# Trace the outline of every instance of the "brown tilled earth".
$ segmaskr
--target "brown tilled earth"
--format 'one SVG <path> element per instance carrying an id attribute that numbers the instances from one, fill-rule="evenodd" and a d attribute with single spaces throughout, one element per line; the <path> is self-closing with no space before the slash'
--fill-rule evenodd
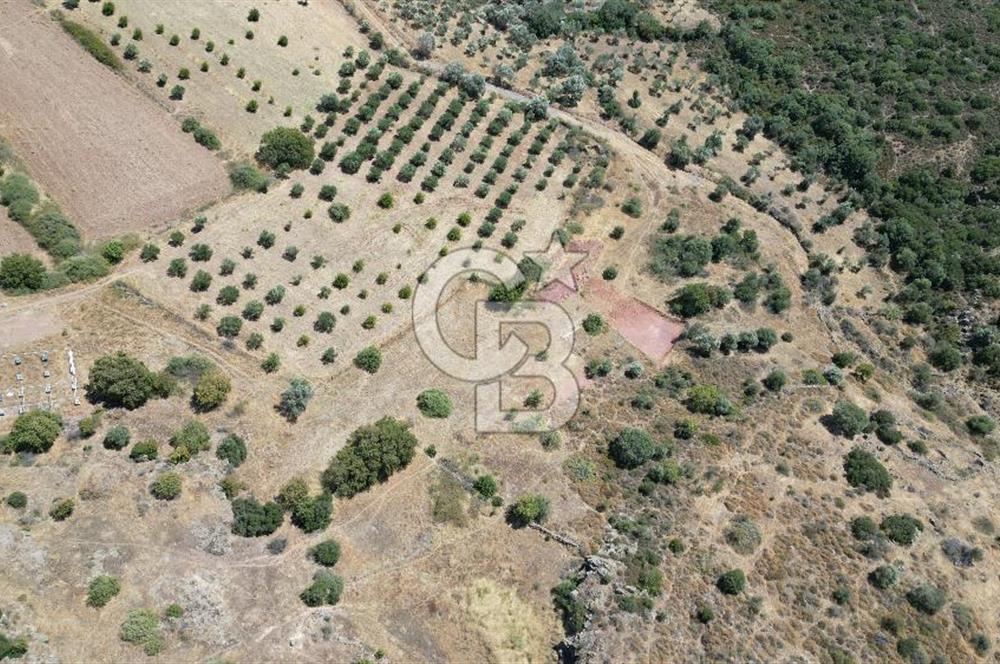
<path id="1" fill-rule="evenodd" d="M 0 90 L 0 134 L 6 137 L 32 176 L 78 227 L 87 240 L 162 228 L 185 213 L 222 197 L 229 188 L 222 163 L 191 139 L 163 109 L 92 58 L 81 56 L 80 48 L 53 20 L 32 4 L 18 0 L 4 0 L 0 6 Z"/>

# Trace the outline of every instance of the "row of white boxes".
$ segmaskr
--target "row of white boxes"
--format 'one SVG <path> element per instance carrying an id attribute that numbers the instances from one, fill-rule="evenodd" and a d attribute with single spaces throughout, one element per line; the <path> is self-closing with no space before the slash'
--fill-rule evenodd
<path id="1" fill-rule="evenodd" d="M 34 408 L 51 410 L 55 405 L 53 384 L 49 381 L 51 374 L 49 367 L 49 351 L 42 351 L 31 354 L 38 357 L 44 367 L 42 376 L 45 382 L 41 389 L 44 395 L 42 399 L 35 403 L 28 403 L 28 396 L 25 385 L 26 377 L 20 368 L 25 364 L 25 358 L 16 354 L 11 357 L 12 363 L 16 369 L 15 376 L 15 386 L 7 389 L 0 389 L 0 418 L 7 417 L 7 402 L 15 400 L 14 409 L 18 415 L 22 414 Z M 80 405 L 80 400 L 78 394 L 78 380 L 76 374 L 75 358 L 71 349 L 67 349 L 68 365 L 68 382 L 74 405 Z"/>

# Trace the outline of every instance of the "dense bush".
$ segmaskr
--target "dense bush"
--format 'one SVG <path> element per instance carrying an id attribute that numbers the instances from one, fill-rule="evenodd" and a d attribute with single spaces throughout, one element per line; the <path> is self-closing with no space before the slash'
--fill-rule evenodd
<path id="1" fill-rule="evenodd" d="M 906 599 L 914 608 L 922 613 L 929 615 L 934 615 L 943 607 L 946 601 L 946 594 L 942 589 L 928 584 L 922 584 L 910 590 L 906 595 Z"/>
<path id="2" fill-rule="evenodd" d="M 909 546 L 913 544 L 920 533 L 923 529 L 923 524 L 917 519 L 909 515 L 891 515 L 884 518 L 880 524 L 880 528 L 887 538 L 892 541 L 904 546 Z"/>
<path id="3" fill-rule="evenodd" d="M 382 361 L 382 355 L 379 349 L 373 346 L 368 346 L 359 351 L 354 360 L 354 364 L 359 368 L 371 374 L 377 372 L 381 365 Z"/>
<path id="4" fill-rule="evenodd" d="M 32 410 L 18 416 L 7 438 L 7 446 L 14 451 L 38 454 L 48 451 L 61 431 L 62 421 L 58 415 L 52 412 L 37 410 Z"/>
<path id="5" fill-rule="evenodd" d="M 870 572 L 868 576 L 868 581 L 875 587 L 882 590 L 890 588 L 897 582 L 899 575 L 898 569 L 892 565 L 881 565 Z"/>
<path id="6" fill-rule="evenodd" d="M 231 505 L 233 516 L 232 532 L 243 537 L 256 537 L 270 535 L 282 524 L 284 516 L 281 507 L 273 501 L 261 504 L 256 499 L 252 498 L 237 498 L 232 501 Z"/>
<path id="7" fill-rule="evenodd" d="M 869 425 L 869 417 L 861 408 L 846 400 L 839 400 L 835 405 L 832 413 L 825 422 L 832 433 L 838 434 L 850 439 L 863 432 Z"/>
<path id="8" fill-rule="evenodd" d="M 295 422 L 298 418 L 305 410 L 313 395 L 313 389 L 307 380 L 299 379 L 292 379 L 288 387 L 281 395 L 279 403 L 277 408 L 278 412 L 290 422 Z"/>
<path id="9" fill-rule="evenodd" d="M 341 550 L 338 542 L 332 539 L 322 541 L 310 549 L 310 555 L 315 562 L 325 567 L 332 567 L 339 561 Z"/>
<path id="10" fill-rule="evenodd" d="M 286 127 L 278 127 L 269 131 L 263 135 L 256 157 L 259 162 L 273 169 L 286 170 L 307 168 L 312 164 L 315 154 L 315 144 L 312 138 L 302 133 L 298 128 Z"/>
<path id="11" fill-rule="evenodd" d="M 14 491 L 7 496 L 5 501 L 7 505 L 15 509 L 22 509 L 27 506 L 27 495 L 20 491 Z"/>
<path id="12" fill-rule="evenodd" d="M 185 448 L 191 455 L 195 455 L 201 451 L 209 449 L 211 444 L 211 436 L 206 426 L 198 420 L 189 420 L 172 434 L 169 440 L 169 444 L 175 448 Z"/>
<path id="13" fill-rule="evenodd" d="M 101 37 L 85 26 L 65 18 L 60 18 L 59 22 L 63 29 L 100 63 L 114 70 L 120 70 L 123 66 L 121 61 L 111 48 L 107 45 Z M 115 6 L 111 3 L 105 3 L 105 8 L 110 4 L 112 14 Z"/>
<path id="14" fill-rule="evenodd" d="M 621 430 L 608 446 L 608 453 L 619 468 L 632 469 L 640 466 L 653 458 L 657 451 L 657 446 L 646 431 L 636 428 L 626 428 Z"/>
<path id="15" fill-rule="evenodd" d="M 312 583 L 300 594 L 301 601 L 308 606 L 313 607 L 328 605 L 336 605 L 340 600 L 343 590 L 343 579 L 325 570 L 320 570 L 315 573 Z"/>
<path id="16" fill-rule="evenodd" d="M 716 583 L 717 588 L 723 593 L 729 595 L 736 595 L 742 592 L 746 583 L 746 578 L 744 572 L 739 569 L 733 569 L 719 576 Z"/>
<path id="17" fill-rule="evenodd" d="M 427 417 L 434 418 L 447 418 L 451 414 L 453 407 L 452 401 L 448 395 L 442 391 L 437 389 L 429 389 L 421 392 L 417 397 L 417 406 L 421 413 Z"/>
<path id="18" fill-rule="evenodd" d="M 218 371 L 211 371 L 201 375 L 194 388 L 192 398 L 192 403 L 197 411 L 209 411 L 217 408 L 225 402 L 231 390 L 231 383 L 228 377 Z"/>
<path id="19" fill-rule="evenodd" d="M 324 492 L 318 496 L 299 501 L 292 509 L 291 518 L 292 523 L 307 533 L 313 533 L 324 529 L 329 525 L 333 513 L 332 498 L 330 494 Z"/>
<path id="20" fill-rule="evenodd" d="M 158 476 L 153 482 L 150 487 L 150 491 L 153 496 L 160 500 L 172 500 L 180 495 L 182 488 L 182 481 L 181 477 L 177 472 L 169 471 Z"/>
<path id="21" fill-rule="evenodd" d="M 245 461 L 247 453 L 246 445 L 243 439 L 239 436 L 235 434 L 227 434 L 219 444 L 216 450 L 216 456 L 220 459 L 228 462 L 232 467 L 237 467 Z"/>
<path id="22" fill-rule="evenodd" d="M 506 519 L 513 528 L 523 528 L 532 523 L 543 523 L 549 514 L 550 506 L 548 498 L 540 494 L 528 493 L 519 496 L 508 508 L 506 514 Z"/>
<path id="23" fill-rule="evenodd" d="M 157 391 L 157 378 L 141 361 L 133 358 L 122 352 L 112 355 L 104 356 L 95 361 L 90 371 L 89 379 L 85 386 L 85 394 L 91 402 L 103 404 L 108 407 L 123 407 L 130 410 L 143 406 Z"/>
<path id="24" fill-rule="evenodd" d="M 88 586 L 87 604 L 92 607 L 99 608 L 104 606 L 121 591 L 121 587 L 117 578 L 106 575 L 100 575 L 91 580 Z"/>
<path id="25" fill-rule="evenodd" d="M 129 458 L 136 462 L 155 460 L 158 455 L 158 448 L 156 442 L 152 440 L 137 442 L 130 451 Z"/>
<path id="26" fill-rule="evenodd" d="M 716 387 L 711 385 L 696 385 L 689 388 L 685 402 L 687 409 L 694 413 L 723 416 L 729 414 L 732 409 L 732 404 L 728 397 Z"/>
<path id="27" fill-rule="evenodd" d="M 336 454 L 323 474 L 322 481 L 325 488 L 339 497 L 348 498 L 388 479 L 393 473 L 406 467 L 412 460 L 417 443 L 417 439 L 403 422 L 386 417 L 373 424 L 360 427 L 351 434 L 345 446 Z"/>
<path id="28" fill-rule="evenodd" d="M 892 486 L 892 479 L 885 467 L 871 454 L 858 448 L 854 448 L 845 456 L 843 465 L 846 479 L 851 486 L 873 492 L 881 496 L 888 495 Z"/>
<path id="29" fill-rule="evenodd" d="M 124 426 L 118 425 L 109 429 L 103 441 L 103 445 L 106 449 L 117 450 L 123 449 L 130 443 L 130 434 L 128 429 Z"/>
<path id="30" fill-rule="evenodd" d="M 731 292 L 726 288 L 705 283 L 692 283 L 682 287 L 669 302 L 670 309 L 674 313 L 683 317 L 688 318 L 709 312 L 714 308 L 723 308 L 731 300 Z"/>
<path id="31" fill-rule="evenodd" d="M 268 178 L 258 169 L 254 165 L 247 162 L 240 162 L 231 166 L 229 173 L 230 180 L 235 189 L 248 190 L 262 192 L 266 191 L 268 186 Z"/>
<path id="32" fill-rule="evenodd" d="M 13 253 L 6 256 L 0 261 L 0 289 L 13 292 L 32 292 L 42 289 L 45 284 L 46 272 L 45 267 L 41 261 L 28 254 Z"/>
<path id="33" fill-rule="evenodd" d="M 159 618 L 154 611 L 147 609 L 136 609 L 129 612 L 120 627 L 119 634 L 120 639 L 125 642 L 143 646 L 144 652 L 150 656 L 158 654 L 165 646 L 165 641 L 159 626 Z"/>
<path id="34" fill-rule="evenodd" d="M 73 499 L 69 498 L 59 499 L 52 507 L 49 511 L 49 516 L 56 521 L 63 521 L 67 519 L 73 514 L 75 507 L 75 503 Z"/>

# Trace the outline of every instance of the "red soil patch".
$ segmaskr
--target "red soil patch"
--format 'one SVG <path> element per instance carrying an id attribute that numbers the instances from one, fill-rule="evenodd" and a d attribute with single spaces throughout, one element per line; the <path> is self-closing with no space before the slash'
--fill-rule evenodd
<path id="1" fill-rule="evenodd" d="M 589 253 L 588 258 L 581 262 L 573 272 L 578 292 L 583 300 L 595 307 L 622 336 L 658 366 L 662 363 L 685 328 L 685 323 L 670 317 L 637 298 L 621 293 L 613 284 L 591 274 L 601 242 L 594 241 L 589 243 L 575 242 L 570 245 L 569 250 Z M 541 292 L 538 298 L 552 302 L 562 302 L 575 291 L 559 281 L 548 284 Z"/>
<path id="2" fill-rule="evenodd" d="M 199 206 L 227 194 L 228 183 L 222 163 L 180 130 L 179 124 L 162 109 L 84 51 L 56 23 L 27 1 L 1 0 L 0 13 L 0 129 L 33 177 L 89 239 L 157 228 Z"/>

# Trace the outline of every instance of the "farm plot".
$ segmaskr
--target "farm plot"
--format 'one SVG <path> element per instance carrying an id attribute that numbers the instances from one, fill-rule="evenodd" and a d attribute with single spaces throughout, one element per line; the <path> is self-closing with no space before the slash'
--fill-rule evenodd
<path id="1" fill-rule="evenodd" d="M 341 52 L 363 51 L 368 42 L 339 2 L 312 3 L 306 6 L 290 2 L 261 2 L 254 5 L 259 10 L 255 21 L 249 20 L 250 3 L 164 3 L 153 0 L 126 0 L 116 3 L 114 14 L 104 16 L 101 3 L 83 3 L 69 16 L 84 23 L 108 41 L 125 60 L 125 73 L 143 90 L 179 115 L 195 117 L 219 136 L 225 153 L 245 158 L 256 150 L 261 134 L 275 125 L 298 123 L 324 91 L 345 59 Z"/>
<path id="2" fill-rule="evenodd" d="M 222 196 L 228 189 L 222 164 L 188 139 L 163 111 L 85 53 L 55 22 L 28 3 L 4 2 L 4 20 L 0 27 L 0 90 L 0 132 L 4 133 L 30 172 L 89 239 L 160 227 L 190 210 Z"/>

